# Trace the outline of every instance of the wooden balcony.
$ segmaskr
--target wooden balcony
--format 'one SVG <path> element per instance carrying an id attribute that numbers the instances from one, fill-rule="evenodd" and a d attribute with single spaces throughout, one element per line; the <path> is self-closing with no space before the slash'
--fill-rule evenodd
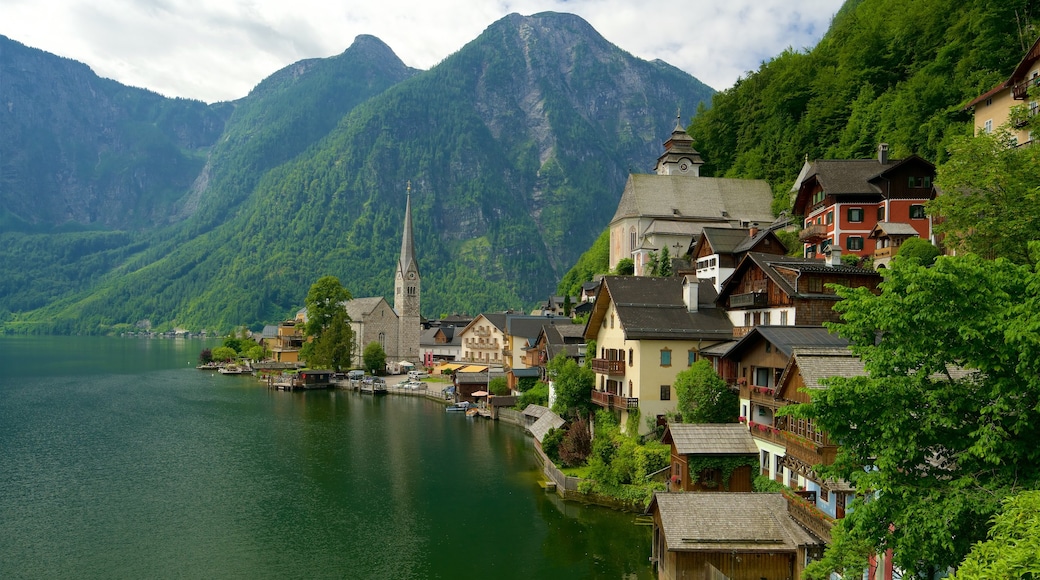
<path id="1" fill-rule="evenodd" d="M 831 533 L 835 520 L 824 513 L 806 500 L 791 492 L 784 491 L 784 496 L 787 501 L 788 512 L 800 525 L 825 542 L 831 544 Z"/>
<path id="2" fill-rule="evenodd" d="M 768 295 L 764 292 L 747 292 L 749 293 L 735 294 L 731 295 L 729 299 L 729 304 L 731 308 L 763 308 L 768 306 Z"/>
<path id="3" fill-rule="evenodd" d="M 787 449 L 786 454 L 792 458 L 797 460 L 808 466 L 825 465 L 829 465 L 833 463 L 836 457 L 837 450 L 837 446 L 833 445 L 819 445 L 804 438 L 796 436 L 785 437 Z"/>
<path id="4" fill-rule="evenodd" d="M 1017 100 L 1025 100 L 1028 96 L 1028 91 L 1030 87 L 1040 85 L 1040 79 L 1032 78 L 1023 81 L 1013 86 L 1012 91 L 1013 98 Z"/>
<path id="5" fill-rule="evenodd" d="M 889 258 L 893 256 L 898 249 L 897 247 L 890 247 L 878 248 L 874 251 L 873 256 L 875 260 L 880 259 Z"/>
<path id="6" fill-rule="evenodd" d="M 828 225 L 822 224 L 811 224 L 803 229 L 799 234 L 799 240 L 805 243 L 814 244 L 829 238 L 830 236 L 830 229 Z"/>
<path id="7" fill-rule="evenodd" d="M 591 399 L 593 403 L 599 406 L 609 409 L 610 407 L 610 400 L 611 394 L 609 393 L 596 390 L 592 390 L 591 395 Z"/>
<path id="8" fill-rule="evenodd" d="M 597 405 L 605 408 L 624 409 L 633 409 L 638 408 L 638 398 L 626 397 L 596 390 L 592 390 L 591 395 L 592 402 Z"/>
<path id="9" fill-rule="evenodd" d="M 786 445 L 788 441 L 782 434 L 780 430 L 770 425 L 750 421 L 749 426 L 750 432 L 753 438 L 755 438 L 782 446 Z"/>
<path id="10" fill-rule="evenodd" d="M 751 385 L 753 386 L 748 387 L 749 394 L 748 398 L 752 401 L 774 409 L 778 406 L 779 402 L 774 397 L 775 389 L 767 387 Z"/>
<path id="11" fill-rule="evenodd" d="M 592 368 L 595 373 L 613 376 L 624 376 L 625 372 L 625 361 L 601 359 L 597 358 L 592 360 Z"/>

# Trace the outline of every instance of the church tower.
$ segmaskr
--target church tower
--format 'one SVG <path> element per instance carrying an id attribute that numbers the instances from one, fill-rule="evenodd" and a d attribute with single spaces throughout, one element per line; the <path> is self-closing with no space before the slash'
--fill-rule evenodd
<path id="1" fill-rule="evenodd" d="M 410 200 L 410 182 L 408 188 L 400 257 L 395 277 L 395 290 L 394 307 L 398 315 L 398 343 L 397 356 L 401 359 L 421 365 L 419 344 L 421 331 L 420 308 L 420 276 L 415 256 L 412 227 Z"/>
<path id="2" fill-rule="evenodd" d="M 655 169 L 656 174 L 664 175 L 699 176 L 700 166 L 704 163 L 698 152 L 693 147 L 693 140 L 682 126 L 678 114 L 676 124 L 669 139 L 664 143 L 665 151 L 658 159 Z"/>

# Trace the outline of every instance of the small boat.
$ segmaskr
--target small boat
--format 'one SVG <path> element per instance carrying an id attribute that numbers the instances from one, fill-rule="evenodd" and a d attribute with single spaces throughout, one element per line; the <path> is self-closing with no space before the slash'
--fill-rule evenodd
<path id="1" fill-rule="evenodd" d="M 467 412 L 472 405 L 469 401 L 463 401 L 461 402 L 455 403 L 446 407 L 446 412 Z"/>
<path id="2" fill-rule="evenodd" d="M 241 367 L 237 365 L 232 364 L 230 365 L 225 365 L 218 369 L 219 374 L 231 375 L 235 375 L 242 374 L 247 371 Z"/>

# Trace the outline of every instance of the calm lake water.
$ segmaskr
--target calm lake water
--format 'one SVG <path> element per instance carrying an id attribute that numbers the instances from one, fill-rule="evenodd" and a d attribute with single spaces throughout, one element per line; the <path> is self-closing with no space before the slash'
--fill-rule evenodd
<path id="1" fill-rule="evenodd" d="M 344 391 L 272 392 L 251 377 L 223 376 L 193 368 L 199 350 L 214 343 L 197 340 L 0 336 L 4 364 L 0 371 L 0 578 L 649 578 L 650 530 L 632 514 L 568 503 L 541 491 L 532 440 L 515 426 L 445 413 L 440 404 L 420 398 L 392 396 L 375 398 Z"/>

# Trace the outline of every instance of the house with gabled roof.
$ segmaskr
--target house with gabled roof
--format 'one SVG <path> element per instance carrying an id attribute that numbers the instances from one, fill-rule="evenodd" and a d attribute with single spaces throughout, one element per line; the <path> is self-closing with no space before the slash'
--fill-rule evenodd
<path id="1" fill-rule="evenodd" d="M 586 341 L 596 341 L 597 356 L 592 362 L 596 384 L 590 396 L 595 404 L 615 412 L 623 430 L 627 430 L 628 418 L 636 415 L 640 435 L 650 431 L 646 419 L 663 421 L 666 414 L 676 411 L 676 399 L 672 388 L 676 375 L 695 361 L 700 350 L 732 338 L 732 326 L 724 311 L 714 306 L 715 288 L 690 275 L 680 278 L 609 276 L 604 278 L 584 331 Z"/>
<path id="2" fill-rule="evenodd" d="M 875 290 L 882 277 L 873 269 L 844 265 L 840 259 L 840 248 L 832 248 L 827 261 L 751 252 L 747 254 L 724 284 L 717 299 L 719 306 L 725 308 L 734 327 L 734 336 L 741 337 L 756 326 L 781 325 L 819 326 L 826 322 L 838 322 L 839 318 L 832 306 L 841 298 L 827 285 L 836 284 L 847 287 L 865 287 Z"/>
<path id="3" fill-rule="evenodd" d="M 824 543 L 799 525 L 791 516 L 784 496 L 778 493 L 674 493 L 656 492 L 647 509 L 653 520 L 651 561 L 655 563 L 659 579 L 678 579 L 713 580 L 723 578 L 766 580 L 789 580 L 801 578 L 806 564 L 822 555 Z"/>
<path id="4" fill-rule="evenodd" d="M 932 221 L 925 211 L 925 204 L 938 193 L 933 184 L 935 169 L 933 164 L 915 155 L 900 159 L 890 159 L 887 143 L 879 145 L 876 159 L 854 160 L 819 160 L 806 162 L 792 190 L 794 194 L 793 212 L 804 217 L 804 228 L 798 237 L 803 243 L 803 255 L 808 258 L 823 258 L 831 246 L 839 246 L 844 252 L 862 257 L 872 256 L 875 250 L 875 240 L 869 238 L 870 232 L 879 221 L 910 224 L 924 240 L 933 241 Z"/>
<path id="5" fill-rule="evenodd" d="M 1040 37 L 1026 52 L 1021 60 L 1006 80 L 999 83 L 993 88 L 972 100 L 965 106 L 965 110 L 972 110 L 974 117 L 975 134 L 989 133 L 1010 122 L 1012 109 L 1017 106 L 1024 106 L 1027 116 L 1035 116 L 1040 110 L 1037 101 L 1029 95 L 1029 90 L 1040 85 Z M 1020 146 L 1034 141 L 1034 135 L 1026 128 L 1025 123 L 1020 121 L 1010 127 L 1013 137 Z"/>
<path id="6" fill-rule="evenodd" d="M 774 229 L 770 228 L 759 229 L 756 224 L 747 229 L 739 228 L 724 228 L 708 227 L 704 228 L 694 244 L 690 254 L 696 267 L 696 275 L 699 279 L 708 280 L 713 284 L 718 293 L 721 289 L 722 283 L 731 275 L 745 254 L 752 252 L 783 255 L 787 253 L 787 248 L 777 236 Z"/>
<path id="7" fill-rule="evenodd" d="M 919 232 L 911 225 L 906 223 L 879 221 L 873 228 L 868 237 L 874 241 L 875 249 L 873 256 L 873 266 L 878 269 L 888 266 L 887 265 L 898 252 L 900 246 L 908 239 L 920 236 Z"/>
<path id="8" fill-rule="evenodd" d="M 751 467 L 757 465 L 758 449 L 744 425 L 738 423 L 726 424 L 695 424 L 669 423 L 662 438 L 662 443 L 671 446 L 671 467 L 670 490 L 704 492 L 720 491 L 733 492 L 753 492 L 752 482 L 755 475 Z M 744 464 L 727 471 L 724 467 L 731 463 L 739 463 L 741 458 L 746 460 Z M 712 461 L 719 458 L 726 461 Z"/>
<path id="9" fill-rule="evenodd" d="M 485 313 L 479 315 L 475 318 L 458 333 L 461 343 L 461 360 L 467 362 L 474 362 L 491 365 L 502 366 L 505 361 L 504 352 L 507 346 L 506 330 L 506 313 Z"/>

